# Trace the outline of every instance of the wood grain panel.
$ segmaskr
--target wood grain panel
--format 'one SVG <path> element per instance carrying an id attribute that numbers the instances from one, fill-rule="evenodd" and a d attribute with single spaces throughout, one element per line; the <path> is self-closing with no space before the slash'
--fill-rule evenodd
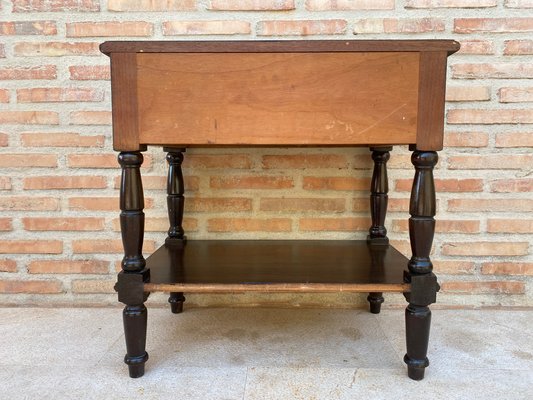
<path id="1" fill-rule="evenodd" d="M 139 137 L 141 143 L 202 146 L 233 145 L 332 145 L 407 144 L 415 142 L 418 104 L 419 53 L 375 52 L 371 53 L 251 53 L 137 54 Z"/>

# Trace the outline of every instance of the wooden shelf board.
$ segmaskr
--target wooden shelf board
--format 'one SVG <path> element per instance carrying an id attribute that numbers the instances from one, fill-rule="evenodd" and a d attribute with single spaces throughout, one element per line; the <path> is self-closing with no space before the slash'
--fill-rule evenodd
<path id="1" fill-rule="evenodd" d="M 164 245 L 147 259 L 147 266 L 150 270 L 150 282 L 145 283 L 144 289 L 151 292 L 155 291 L 201 293 L 259 292 L 407 292 L 411 289 L 408 283 L 403 282 L 403 272 L 406 268 L 408 259 L 391 246 L 376 245 L 370 246 L 364 241 L 332 240 L 194 240 L 186 242 L 185 246 Z"/>

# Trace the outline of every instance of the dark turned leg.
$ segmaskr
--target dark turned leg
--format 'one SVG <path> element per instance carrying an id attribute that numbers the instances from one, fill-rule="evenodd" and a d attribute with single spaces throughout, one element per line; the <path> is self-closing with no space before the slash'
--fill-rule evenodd
<path id="1" fill-rule="evenodd" d="M 183 227 L 184 201 L 184 183 L 182 170 L 181 166 L 184 158 L 183 153 L 187 149 L 181 148 L 164 148 L 164 151 L 168 152 L 166 158 L 169 164 L 167 184 L 167 202 L 169 221 L 170 225 L 166 242 L 167 245 L 178 246 L 182 246 L 186 240 Z M 170 303 L 172 313 L 176 314 L 183 312 L 183 303 L 185 299 L 183 292 L 171 292 L 168 301 Z"/>
<path id="2" fill-rule="evenodd" d="M 388 181 L 386 164 L 390 157 L 390 152 L 393 147 L 371 147 L 372 157 L 374 164 L 371 186 L 370 207 L 372 223 L 367 240 L 370 245 L 388 245 L 387 231 L 384 225 L 386 216 L 388 200 Z M 385 301 L 381 292 L 370 292 L 367 298 L 370 305 L 370 312 L 376 314 L 380 314 L 381 304 Z"/>
<path id="3" fill-rule="evenodd" d="M 149 294 L 144 292 L 144 282 L 149 281 L 149 270 L 145 268 L 146 263 L 142 253 L 144 230 L 144 204 L 143 191 L 140 172 L 140 167 L 144 159 L 140 152 L 120 152 L 118 159 L 122 169 L 120 196 L 120 205 L 121 211 L 120 218 L 122 238 L 124 249 L 124 257 L 122 261 L 122 270 L 119 274 L 115 289 L 118 293 L 119 301 L 127 305 L 123 312 L 123 316 L 127 353 L 124 360 L 128 366 L 130 377 L 136 378 L 144 375 L 144 366 L 149 356 L 145 350 L 147 322 L 147 311 L 144 304 Z"/>
<path id="4" fill-rule="evenodd" d="M 405 280 L 411 283 L 411 292 L 405 295 L 409 304 L 405 311 L 407 353 L 403 359 L 408 366 L 408 375 L 412 380 L 423 380 L 425 368 L 429 365 L 427 354 L 431 317 L 431 312 L 428 306 L 436 301 L 436 294 L 439 289 L 436 278 L 432 271 L 432 264 L 429 256 L 434 235 L 436 206 L 433 169 L 438 160 L 437 153 L 432 151 L 418 151 L 414 150 L 411 159 L 416 171 L 411 194 L 409 228 L 412 256 L 408 264 L 409 272 L 405 275 Z"/>

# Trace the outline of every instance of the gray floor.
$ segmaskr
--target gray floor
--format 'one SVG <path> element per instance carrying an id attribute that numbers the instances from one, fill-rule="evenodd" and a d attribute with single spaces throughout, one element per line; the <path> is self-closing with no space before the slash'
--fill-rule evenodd
<path id="1" fill-rule="evenodd" d="M 122 360 L 124 349 L 120 309 L 62 309 L 0 308 L 0 336 L 4 342 L 0 349 L 0 399 L 260 399 L 479 399 L 533 399 L 533 311 L 434 310 L 429 356 L 431 364 L 422 383 L 408 380 L 402 360 L 404 352 L 403 310 L 385 310 L 378 317 L 361 310 L 257 309 L 190 309 L 179 315 L 172 315 L 168 309 L 149 309 L 149 321 L 147 350 L 150 354 L 145 377 L 130 380 Z"/>

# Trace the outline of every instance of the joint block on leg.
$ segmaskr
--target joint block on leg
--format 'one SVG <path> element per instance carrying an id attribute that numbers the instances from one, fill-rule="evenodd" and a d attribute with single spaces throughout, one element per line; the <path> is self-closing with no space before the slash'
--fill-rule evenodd
<path id="1" fill-rule="evenodd" d="M 144 283 L 149 281 L 150 276 L 149 269 L 145 269 L 137 273 L 127 272 L 122 271 L 118 274 L 117 281 L 114 288 L 118 293 L 118 300 L 123 303 L 129 305 L 137 305 L 145 302 L 149 293 L 144 292 Z"/>
<path id="2" fill-rule="evenodd" d="M 411 291 L 406 297 L 410 304 L 424 305 L 428 305 L 436 302 L 436 293 L 439 291 L 440 287 L 437 282 L 437 278 L 433 273 L 417 275 L 418 274 L 411 274 L 404 270 L 404 281 L 411 284 Z"/>

